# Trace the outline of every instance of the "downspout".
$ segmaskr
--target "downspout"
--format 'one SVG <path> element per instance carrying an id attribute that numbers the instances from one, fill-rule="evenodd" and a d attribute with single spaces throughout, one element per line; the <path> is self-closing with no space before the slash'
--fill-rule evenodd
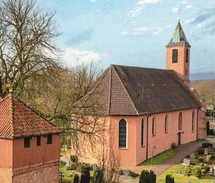
<path id="1" fill-rule="evenodd" d="M 148 131 L 149 123 L 148 125 L 149 121 L 148 119 L 149 117 L 151 115 L 147 116 L 147 124 L 146 137 L 146 161 L 148 158 L 148 134 L 149 132 L 148 133 L 149 129 Z"/>
<path id="2" fill-rule="evenodd" d="M 197 107 L 197 122 L 196 129 L 197 127 L 196 132 L 196 140 L 198 140 L 198 130 L 199 116 L 199 109 Z"/>

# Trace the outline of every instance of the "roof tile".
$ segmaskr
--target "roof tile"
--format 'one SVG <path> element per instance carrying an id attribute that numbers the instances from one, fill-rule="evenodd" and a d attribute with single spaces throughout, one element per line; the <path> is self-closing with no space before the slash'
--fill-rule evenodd
<path id="1" fill-rule="evenodd" d="M 10 139 L 22 137 L 26 136 L 43 135 L 48 134 L 59 133 L 61 132 L 56 126 L 40 116 L 22 102 L 11 95 L 9 95 L 3 99 L 0 103 L 0 138 L 10 138 Z"/>

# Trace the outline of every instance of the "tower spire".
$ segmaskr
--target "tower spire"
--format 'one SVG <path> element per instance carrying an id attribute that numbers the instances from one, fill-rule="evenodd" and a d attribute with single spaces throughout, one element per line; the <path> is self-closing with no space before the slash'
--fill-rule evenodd
<path id="1" fill-rule="evenodd" d="M 179 18 L 178 23 L 176 27 L 172 37 L 170 41 L 167 46 L 167 47 L 172 46 L 180 46 L 184 45 L 187 46 L 191 47 L 190 46 L 189 42 L 188 42 L 184 32 L 181 25 L 180 20 Z"/>
<path id="2" fill-rule="evenodd" d="M 166 47 L 166 69 L 169 70 L 174 70 L 184 82 L 185 83 L 188 85 L 189 85 L 189 76 L 190 56 L 190 47 L 191 47 L 186 37 L 181 25 L 180 20 L 178 20 L 178 22 L 172 37 L 170 41 Z"/>

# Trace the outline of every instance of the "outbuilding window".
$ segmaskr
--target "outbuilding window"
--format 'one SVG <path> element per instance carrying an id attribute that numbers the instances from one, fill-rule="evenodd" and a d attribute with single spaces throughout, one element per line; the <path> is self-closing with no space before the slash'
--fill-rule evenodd
<path id="1" fill-rule="evenodd" d="M 30 142 L 31 138 L 29 137 L 24 137 L 24 148 L 29 148 L 30 146 Z"/>
<path id="2" fill-rule="evenodd" d="M 47 144 L 52 144 L 52 134 L 48 134 L 47 137 Z"/>
<path id="3" fill-rule="evenodd" d="M 41 136 L 37 136 L 37 146 L 40 146 L 41 144 Z"/>
<path id="4" fill-rule="evenodd" d="M 126 148 L 127 146 L 127 122 L 123 119 L 122 118 L 119 122 L 119 148 Z"/>

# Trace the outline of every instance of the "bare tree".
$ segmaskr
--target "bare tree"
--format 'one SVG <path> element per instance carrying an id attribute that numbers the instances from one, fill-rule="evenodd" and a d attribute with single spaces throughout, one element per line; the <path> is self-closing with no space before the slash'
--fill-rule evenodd
<path id="1" fill-rule="evenodd" d="M 39 74 L 46 70 L 50 70 L 58 66 L 56 62 L 51 55 L 58 51 L 53 43 L 53 38 L 59 35 L 55 33 L 55 28 L 53 19 L 55 12 L 47 12 L 42 13 L 43 11 L 35 5 L 35 1 L 31 0 L 4 0 L 0 6 L 0 72 L 3 84 L 10 84 L 14 91 L 17 96 L 24 91 L 28 82 L 32 82 L 35 77 Z M 5 96 L 7 92 L 3 91 L 1 95 Z"/>

